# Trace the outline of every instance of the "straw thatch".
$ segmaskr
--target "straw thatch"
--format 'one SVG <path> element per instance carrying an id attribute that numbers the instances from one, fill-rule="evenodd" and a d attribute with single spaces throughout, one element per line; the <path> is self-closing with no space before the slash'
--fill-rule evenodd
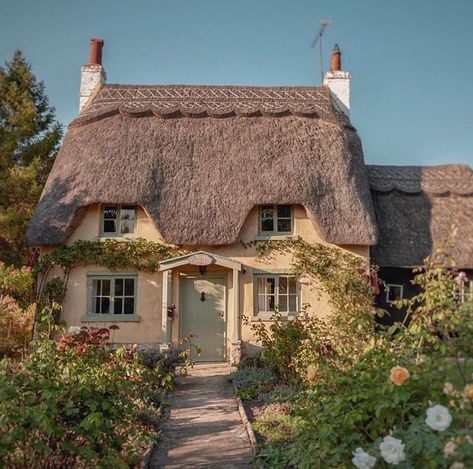
<path id="1" fill-rule="evenodd" d="M 457 233 L 454 239 L 453 254 L 460 268 L 473 268 L 473 170 L 465 165 L 441 165 L 443 166 L 424 167 L 368 166 L 368 170 L 379 231 L 379 244 L 371 248 L 373 262 L 382 266 L 412 267 L 422 265 L 425 257 L 433 252 L 452 231 L 455 226 Z"/>
<path id="2" fill-rule="evenodd" d="M 56 245 L 64 243 L 81 216 L 82 208 L 95 203 L 137 204 L 145 207 L 166 242 L 181 244 L 227 244 L 237 241 L 240 229 L 253 206 L 266 203 L 303 205 L 323 238 L 332 243 L 370 245 L 376 242 L 377 233 L 360 140 L 346 118 L 333 107 L 328 88 L 186 87 L 104 85 L 78 119 L 71 124 L 28 229 L 27 242 L 37 245 Z"/>

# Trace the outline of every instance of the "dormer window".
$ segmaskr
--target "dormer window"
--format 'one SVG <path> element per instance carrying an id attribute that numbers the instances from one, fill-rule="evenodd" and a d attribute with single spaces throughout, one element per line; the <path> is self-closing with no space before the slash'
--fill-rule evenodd
<path id="1" fill-rule="evenodd" d="M 261 235 L 276 235 L 293 234 L 293 211 L 291 205 L 263 205 L 260 207 L 259 224 L 259 231 Z"/>
<path id="2" fill-rule="evenodd" d="M 108 205 L 103 207 L 102 226 L 102 234 L 110 236 L 117 236 L 135 233 L 136 215 L 136 207 L 127 205 Z"/>

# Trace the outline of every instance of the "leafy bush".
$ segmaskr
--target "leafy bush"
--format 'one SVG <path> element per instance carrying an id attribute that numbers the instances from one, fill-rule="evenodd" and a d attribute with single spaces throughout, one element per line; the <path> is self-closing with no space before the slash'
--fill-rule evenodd
<path id="1" fill-rule="evenodd" d="M 246 368 L 241 368 L 234 372 L 231 377 L 232 378 L 237 390 L 237 396 L 244 400 L 256 399 L 262 391 L 271 387 L 276 381 L 276 376 L 267 368 L 258 368 L 248 367 Z"/>
<path id="2" fill-rule="evenodd" d="M 24 354 L 28 347 L 31 340 L 34 318 L 34 305 L 25 309 L 21 308 L 17 301 L 10 296 L 0 296 L 0 357 L 5 356 L 18 356 Z"/>
<path id="3" fill-rule="evenodd" d="M 162 387 L 172 387 L 172 380 L 168 379 L 169 374 L 145 367 L 134 347 L 109 352 L 105 346 L 109 336 L 108 330 L 80 329 L 76 327 L 67 335 L 62 335 L 57 341 L 43 340 L 35 344 L 35 350 L 22 361 L 3 360 L 0 365 L 0 466 L 8 468 L 21 467 L 36 467 L 39 460 L 42 467 L 129 467 L 138 463 L 144 451 L 154 439 L 151 416 L 155 415 L 162 398 Z"/>
<path id="4" fill-rule="evenodd" d="M 301 389 L 296 386 L 280 385 L 276 385 L 274 388 L 268 391 L 264 392 L 258 396 L 258 401 L 262 403 L 288 403 L 295 402 L 299 398 L 301 393 Z"/>
<path id="5" fill-rule="evenodd" d="M 289 415 L 288 408 L 281 408 L 281 405 L 268 405 L 263 414 L 254 424 L 253 427 L 257 436 L 264 439 L 268 444 L 275 443 L 283 444 L 291 439 L 295 428 L 297 419 Z"/>
<path id="6" fill-rule="evenodd" d="M 409 317 L 404 323 L 393 326 L 387 331 L 376 331 L 362 325 L 364 344 L 356 354 L 346 357 L 353 349 L 336 346 L 336 355 L 331 354 L 327 360 L 318 360 L 307 367 L 306 393 L 293 405 L 290 416 L 296 424 L 291 437 L 281 442 L 270 438 L 258 451 L 257 461 L 261 467 L 293 467 L 297 468 L 354 467 L 367 469 L 392 465 L 401 468 L 429 467 L 434 468 L 459 468 L 473 467 L 473 314 L 472 305 L 459 304 L 454 294 L 455 271 L 444 266 L 451 266 L 444 251 L 441 247 L 418 273 L 414 281 L 420 288 L 420 293 L 407 303 Z M 295 354 L 311 356 L 321 343 L 315 330 L 310 330 L 307 338 Z"/>

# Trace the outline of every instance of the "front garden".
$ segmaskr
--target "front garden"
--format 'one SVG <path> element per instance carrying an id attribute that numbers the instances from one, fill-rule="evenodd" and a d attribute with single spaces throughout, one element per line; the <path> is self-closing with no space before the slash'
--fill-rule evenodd
<path id="1" fill-rule="evenodd" d="M 459 469 L 473 467 L 473 304 L 460 302 L 455 295 L 456 283 L 465 275 L 456 270 L 445 249 L 439 249 L 416 274 L 415 282 L 419 288 L 419 295 L 403 303 L 409 312 L 405 322 L 386 328 L 375 326 L 378 312 L 372 308 L 368 283 L 356 265 L 345 264 L 343 271 L 335 269 L 344 259 L 337 258 L 328 250 L 322 255 L 305 246 L 295 246 L 295 266 L 299 275 L 316 275 L 327 292 L 339 286 L 332 298 L 333 316 L 327 319 L 307 316 L 303 313 L 290 322 L 277 317 L 268 329 L 263 323 L 256 323 L 253 328 L 261 346 L 261 355 L 245 361 L 233 376 L 237 392 L 244 402 L 258 441 L 255 457 L 257 467 L 280 468 L 349 468 L 367 469 L 388 467 L 407 468 L 442 468 Z"/>

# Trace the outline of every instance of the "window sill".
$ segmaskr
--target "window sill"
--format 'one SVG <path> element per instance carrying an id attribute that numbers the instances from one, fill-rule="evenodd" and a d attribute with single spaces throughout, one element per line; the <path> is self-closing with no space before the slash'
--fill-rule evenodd
<path id="1" fill-rule="evenodd" d="M 265 235 L 259 235 L 255 236 L 254 240 L 256 241 L 275 240 L 297 240 L 301 238 L 297 235 L 286 234 L 286 235 L 281 234 L 277 234 L 271 235 L 272 234 L 269 234 Z"/>
<path id="2" fill-rule="evenodd" d="M 87 314 L 81 317 L 81 322 L 141 322 L 141 317 L 136 314 L 126 314 L 128 315 L 122 314 L 118 315 L 110 314 Z"/>
<path id="3" fill-rule="evenodd" d="M 138 239 L 140 237 L 136 234 L 129 234 L 125 235 L 103 235 L 99 236 L 96 238 L 98 241 L 102 241 L 113 240 L 121 242 L 126 242 Z"/>
<path id="4" fill-rule="evenodd" d="M 250 320 L 250 322 L 258 322 L 260 321 L 265 322 L 274 322 L 273 315 L 274 314 L 260 314 L 256 315 L 253 315 Z M 286 315 L 284 315 L 279 317 L 279 320 L 284 321 L 290 321 L 296 318 L 297 317 L 297 313 L 290 313 Z"/>

